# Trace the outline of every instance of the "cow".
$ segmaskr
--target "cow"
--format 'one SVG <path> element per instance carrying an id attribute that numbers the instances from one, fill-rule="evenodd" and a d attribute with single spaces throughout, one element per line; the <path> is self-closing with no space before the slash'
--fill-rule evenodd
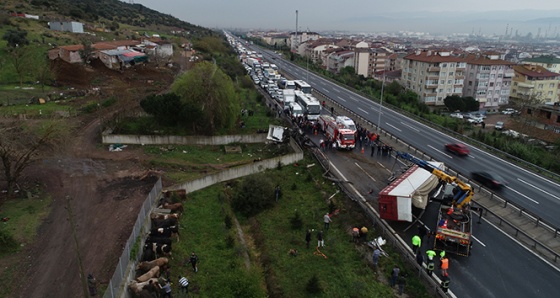
<path id="1" fill-rule="evenodd" d="M 181 216 L 178 214 L 167 214 L 151 213 L 150 217 L 153 221 L 154 219 L 161 220 L 173 218 L 177 219 Z"/>
<path id="2" fill-rule="evenodd" d="M 144 248 L 142 257 L 141 261 L 152 261 L 156 259 L 156 256 L 154 251 L 152 247 L 147 245 Z"/>
<path id="3" fill-rule="evenodd" d="M 183 200 L 187 198 L 186 197 L 187 194 L 185 189 L 178 189 L 176 190 L 169 190 L 163 191 L 163 194 L 165 198 L 169 198 L 173 196 L 176 196 Z"/>
<path id="4" fill-rule="evenodd" d="M 169 238 L 175 235 L 176 235 L 177 239 L 178 242 L 179 240 L 179 230 L 178 226 L 173 226 L 165 228 L 152 229 L 148 234 L 149 237 L 164 237 Z"/>
<path id="5" fill-rule="evenodd" d="M 178 224 L 178 219 L 174 217 L 166 219 L 154 219 L 151 221 L 152 227 L 153 228 L 163 228 L 173 226 Z"/>
<path id="6" fill-rule="evenodd" d="M 145 242 L 148 243 L 154 243 L 171 245 L 172 244 L 172 240 L 170 238 L 166 237 L 159 237 L 149 236 L 146 240 Z"/>
<path id="7" fill-rule="evenodd" d="M 146 272 L 156 266 L 163 267 L 163 266 L 168 264 L 169 261 L 168 258 L 163 257 L 152 261 L 146 262 L 142 262 L 137 265 L 136 270 L 138 270 L 142 272 Z"/>
<path id="8" fill-rule="evenodd" d="M 162 209 L 167 209 L 171 210 L 171 213 L 183 213 L 184 209 L 182 203 L 176 203 L 172 204 L 168 203 L 164 203 L 162 206 Z"/>
<path id="9" fill-rule="evenodd" d="M 156 265 L 147 272 L 144 274 L 136 278 L 136 281 L 139 282 L 145 282 L 155 277 L 159 277 L 160 269 L 160 267 Z"/>
<path id="10" fill-rule="evenodd" d="M 156 257 L 162 255 L 171 256 L 171 252 L 172 248 L 171 245 L 167 244 L 150 243 L 146 243 L 145 245 L 145 249 L 150 250 L 154 253 L 155 253 Z"/>
<path id="11" fill-rule="evenodd" d="M 144 287 L 148 285 L 151 280 L 153 284 L 154 283 L 158 283 L 158 279 L 156 278 L 152 278 L 148 280 L 143 282 L 138 282 L 135 280 L 131 281 L 128 285 L 129 289 L 138 295 L 140 295 L 140 293 Z"/>

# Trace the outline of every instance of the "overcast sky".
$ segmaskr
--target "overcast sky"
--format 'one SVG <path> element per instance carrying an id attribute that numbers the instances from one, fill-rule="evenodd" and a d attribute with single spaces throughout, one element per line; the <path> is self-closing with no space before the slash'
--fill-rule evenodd
<path id="1" fill-rule="evenodd" d="M 410 31 L 433 31 L 446 26 L 445 22 L 456 20 L 459 15 L 465 20 L 463 24 L 455 24 L 452 29 L 467 32 L 476 30 L 489 31 L 505 30 L 506 24 L 515 23 L 509 27 L 522 28 L 516 22 L 539 18 L 560 17 L 560 0 L 523 1 L 519 0 L 466 0 L 460 1 L 438 0 L 410 0 L 388 1 L 356 0 L 218 0 L 199 0 L 195 1 L 175 0 L 134 0 L 134 2 L 164 13 L 170 14 L 184 21 L 205 27 L 214 28 L 294 29 L 296 20 L 295 11 L 299 10 L 299 20 L 298 25 L 301 30 L 321 31 L 328 30 L 344 30 L 364 32 L 409 30 Z M 560 21 L 549 22 L 539 27 L 547 27 L 553 32 L 557 26 L 560 32 Z M 499 10 L 503 12 L 498 16 L 493 16 L 487 12 Z M 429 21 L 440 17 L 445 20 L 441 23 Z M 536 2 L 541 11 L 534 11 Z M 490 29 L 490 21 L 496 29 Z"/>

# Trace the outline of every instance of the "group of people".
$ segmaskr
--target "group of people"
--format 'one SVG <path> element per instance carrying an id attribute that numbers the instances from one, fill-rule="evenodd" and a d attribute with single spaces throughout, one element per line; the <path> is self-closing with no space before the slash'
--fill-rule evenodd
<path id="1" fill-rule="evenodd" d="M 412 244 L 413 250 L 416 255 L 416 260 L 419 266 L 422 267 L 424 262 L 424 259 L 422 251 L 422 242 L 425 236 L 429 239 L 431 235 L 430 231 L 423 225 L 418 225 L 418 234 L 412 237 Z M 441 286 L 443 291 L 447 292 L 449 288 L 450 280 L 448 273 L 449 264 L 449 260 L 446 256 L 445 250 L 442 250 L 439 255 L 440 257 L 440 266 L 442 278 L 441 279 Z M 426 252 L 426 270 L 428 275 L 431 277 L 435 268 L 435 259 L 434 259 L 437 254 L 434 250 L 428 249 Z"/>

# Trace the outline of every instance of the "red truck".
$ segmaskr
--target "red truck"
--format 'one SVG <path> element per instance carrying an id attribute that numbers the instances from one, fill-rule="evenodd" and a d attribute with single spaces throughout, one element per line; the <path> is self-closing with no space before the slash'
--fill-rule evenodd
<path id="1" fill-rule="evenodd" d="M 336 142 L 337 148 L 342 149 L 351 149 L 355 148 L 355 135 L 353 130 L 347 129 L 338 124 L 332 116 L 326 115 L 319 116 L 317 124 L 319 125 L 319 129 L 323 131 L 325 136 L 332 142 Z"/>

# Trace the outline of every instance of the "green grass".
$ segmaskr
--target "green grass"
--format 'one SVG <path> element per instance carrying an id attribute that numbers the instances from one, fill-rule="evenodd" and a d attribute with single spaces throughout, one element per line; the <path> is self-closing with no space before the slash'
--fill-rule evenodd
<path id="1" fill-rule="evenodd" d="M 166 176 L 174 181 L 188 181 L 221 171 L 230 167 L 254 162 L 258 158 L 265 159 L 284 154 L 290 149 L 285 145 L 269 145 L 262 143 L 255 144 L 233 144 L 230 146 L 240 146 L 242 153 L 225 153 L 224 146 L 178 145 L 144 146 L 144 152 L 152 157 L 150 162 L 153 167 L 166 169 Z"/>
<path id="2" fill-rule="evenodd" d="M 53 102 L 48 102 L 44 104 L 27 104 L 8 106 L 4 107 L 0 107 L 0 115 L 14 115 L 25 114 L 31 117 L 49 117 L 53 115 L 59 111 L 71 112 L 74 110 L 73 108 L 59 103 Z"/>
<path id="3" fill-rule="evenodd" d="M 185 273 L 191 282 L 191 289 L 200 288 L 199 293 L 192 295 L 203 297 L 244 297 L 249 292 L 238 292 L 240 280 L 244 281 L 243 288 L 253 289 L 251 297 L 265 297 L 263 287 L 283 297 L 305 297 L 314 296 L 306 293 L 306 285 L 313 275 L 317 276 L 324 292 L 316 297 L 389 297 L 394 295 L 392 290 L 375 276 L 364 256 L 371 254 L 370 250 L 352 243 L 347 230 L 354 225 L 367 225 L 370 221 L 353 213 L 350 202 L 339 193 L 333 197 L 340 214 L 334 218 L 330 229 L 325 235 L 325 247 L 321 250 L 328 258 L 312 254 L 316 243 L 316 231 L 323 228 L 322 217 L 328 210 L 326 199 L 337 191 L 337 187 L 329 181 L 322 178 L 322 169 L 318 166 L 307 169 L 306 165 L 315 162 L 307 159 L 298 166 L 288 165 L 264 173 L 282 187 L 283 195 L 280 201 L 274 208 L 249 219 L 237 215 L 247 242 L 246 246 L 242 245 L 237 235 L 235 223 L 230 231 L 226 228 L 224 220 L 227 214 L 233 215 L 226 198 L 235 192 L 237 182 L 216 185 L 188 195 L 185 205 L 185 216 L 180 220 L 181 230 L 181 241 L 173 246 L 174 258 L 171 265 L 174 272 Z M 414 279 L 414 274 L 409 274 L 406 291 L 412 297 L 430 297 L 420 283 Z M 382 258 L 380 262 L 381 274 L 388 275 L 395 263 L 406 269 L 398 254 L 389 250 L 391 258 Z M 193 273 L 189 265 L 184 263 L 191 251 L 196 252 L 200 260 L 198 273 Z M 304 226 L 296 231 L 292 229 L 290 222 L 296 211 L 300 213 Z M 315 228 L 310 249 L 305 248 L 304 236 L 307 228 Z M 251 266 L 248 270 L 244 264 L 243 252 L 248 252 Z M 300 255 L 293 257 L 286 253 L 293 248 L 298 249 Z"/>

